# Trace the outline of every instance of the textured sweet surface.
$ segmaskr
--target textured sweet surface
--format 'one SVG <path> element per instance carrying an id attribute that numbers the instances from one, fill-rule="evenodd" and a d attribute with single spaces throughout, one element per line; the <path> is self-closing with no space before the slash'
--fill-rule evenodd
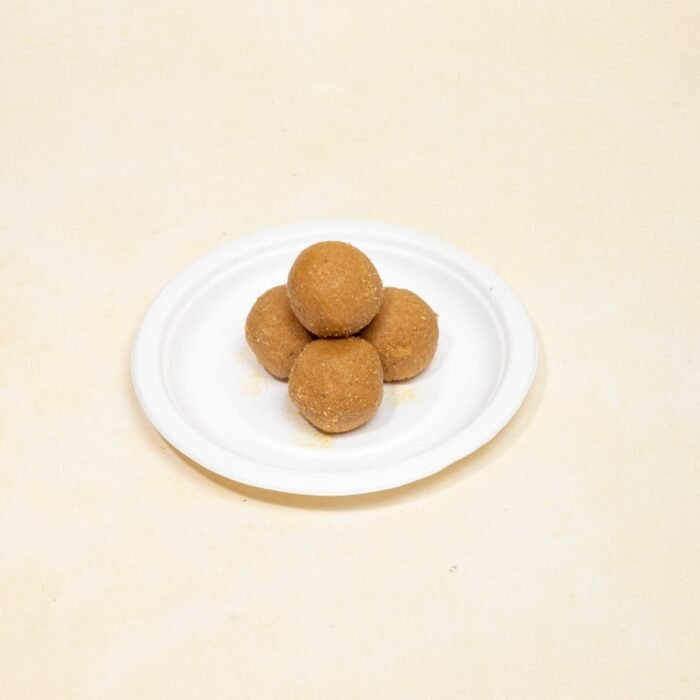
<path id="1" fill-rule="evenodd" d="M 310 342 L 299 355 L 292 369 L 289 382 L 289 395 L 303 416 L 316 427 L 328 433 L 340 433 L 355 429 L 370 420 L 380 405 L 383 392 L 383 379 L 381 363 L 378 354 L 370 344 L 359 338 L 323 339 Z"/>
<path id="2" fill-rule="evenodd" d="M 319 337 L 339 337 L 350 336 L 364 328 L 376 315 L 382 300 L 382 284 L 379 274 L 371 261 L 364 253 L 348 243 L 332 241 L 313 244 L 301 252 L 290 269 L 287 286 L 292 309 L 304 326 Z"/>
<path id="3" fill-rule="evenodd" d="M 700 157 L 699 4 L 693 0 L 422 2 L 401 1 L 5 0 L 0 5 L 0 682 L 2 700 L 395 700 L 453 699 L 696 700 L 700 695 L 700 559 L 698 398 L 700 394 Z M 516 290 L 537 326 L 542 342 L 539 376 L 523 408 L 491 444 L 437 476 L 391 492 L 335 500 L 267 493 L 212 478 L 170 449 L 143 416 L 129 383 L 130 342 L 149 302 L 175 274 L 223 241 L 279 223 L 355 216 L 402 223 L 450 241 L 493 268 Z M 385 278 L 386 285 L 412 286 L 412 280 Z M 260 282 L 260 291 L 284 279 Z"/>
<path id="4" fill-rule="evenodd" d="M 437 315 L 425 301 L 412 291 L 396 288 L 385 288 L 382 303 L 376 318 L 359 334 L 374 346 L 381 359 L 385 381 L 397 381 L 414 377 L 428 366 L 436 351 L 439 333 Z"/>
<path id="5" fill-rule="evenodd" d="M 274 376 L 285 380 L 289 375 L 292 366 L 302 348 L 314 338 L 301 324 L 291 310 L 285 285 L 280 285 L 267 291 L 257 299 L 246 320 L 245 333 L 248 344 L 259 362 Z"/>

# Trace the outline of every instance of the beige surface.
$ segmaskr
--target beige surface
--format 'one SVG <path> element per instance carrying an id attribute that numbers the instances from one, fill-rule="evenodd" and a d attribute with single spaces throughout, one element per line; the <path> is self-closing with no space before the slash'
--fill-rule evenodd
<path id="1" fill-rule="evenodd" d="M 697 426 L 700 385 L 700 10 L 697 2 L 358 2 L 9 0 L 0 5 L 0 679 L 5 699 L 111 698 L 700 698 L 700 470 Z M 129 342 L 144 309 L 163 284 L 193 258 L 228 239 L 269 225 L 327 217 L 363 217 L 400 223 L 440 235 L 487 262 L 518 290 L 538 326 L 544 355 L 534 390 L 515 420 L 494 443 L 437 477 L 389 494 L 338 500 L 277 496 L 221 482 L 174 454 L 144 420 L 129 389 Z"/>

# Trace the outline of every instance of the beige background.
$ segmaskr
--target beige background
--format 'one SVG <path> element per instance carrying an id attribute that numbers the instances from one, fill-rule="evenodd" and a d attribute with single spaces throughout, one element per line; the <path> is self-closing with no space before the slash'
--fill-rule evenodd
<path id="1" fill-rule="evenodd" d="M 4 698 L 420 698 L 700 698 L 700 448 L 698 433 L 700 378 L 700 7 L 697 2 L 427 2 L 391 0 L 108 1 L 6 0 L 0 5 L 0 678 Z M 544 354 L 534 389 L 520 413 L 493 443 L 434 478 L 390 493 L 338 500 L 275 495 L 221 481 L 173 453 L 139 412 L 128 379 L 128 347 L 143 311 L 162 285 L 195 257 L 239 235 L 275 224 L 331 217 L 361 217 L 406 224 L 452 241 L 493 267 L 519 292 L 537 324 Z"/>

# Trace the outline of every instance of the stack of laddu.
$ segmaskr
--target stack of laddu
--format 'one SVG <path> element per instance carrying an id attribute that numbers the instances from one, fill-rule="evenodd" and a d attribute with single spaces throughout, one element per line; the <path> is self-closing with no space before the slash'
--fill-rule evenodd
<path id="1" fill-rule="evenodd" d="M 270 289 L 257 299 L 246 320 L 246 339 L 251 349 L 264 368 L 277 378 L 289 380 L 289 395 L 301 414 L 315 427 L 327 433 L 343 433 L 359 427 L 371 419 L 381 403 L 384 383 L 413 378 L 428 366 L 436 351 L 438 339 L 437 314 L 417 295 L 406 289 L 384 287 L 375 266 L 365 254 L 348 243 L 329 241 L 314 244 L 302 251 L 291 267 L 286 284 Z"/>

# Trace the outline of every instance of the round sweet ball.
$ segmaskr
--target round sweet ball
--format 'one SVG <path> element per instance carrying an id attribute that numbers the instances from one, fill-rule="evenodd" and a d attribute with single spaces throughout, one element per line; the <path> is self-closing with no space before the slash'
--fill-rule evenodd
<path id="1" fill-rule="evenodd" d="M 301 351 L 313 338 L 312 334 L 302 325 L 291 310 L 285 284 L 270 289 L 257 299 L 247 317 L 245 328 L 246 341 L 262 366 L 275 377 L 284 379 L 288 377 L 294 362 Z"/>
<path id="2" fill-rule="evenodd" d="M 439 333 L 437 315 L 418 295 L 406 289 L 385 288 L 382 305 L 376 317 L 361 333 L 361 337 L 371 343 L 381 359 L 385 381 L 396 381 L 412 378 L 425 369 L 430 363 L 436 351 Z"/>
<path id="3" fill-rule="evenodd" d="M 316 243 L 303 250 L 296 259 L 289 273 L 287 287 L 292 310 L 307 329 L 319 337 L 346 337 L 356 333 L 369 324 L 379 310 L 382 298 L 382 283 L 378 273 L 370 259 L 358 249 L 349 244 L 335 241 Z"/>
<path id="4" fill-rule="evenodd" d="M 328 433 L 343 433 L 354 429 L 368 422 L 380 405 L 383 392 L 383 377 L 380 359 L 373 347 L 368 342 L 356 337 L 344 339 L 318 339 L 306 345 L 296 360 L 289 378 L 289 395 L 301 414 L 315 427 Z"/>

